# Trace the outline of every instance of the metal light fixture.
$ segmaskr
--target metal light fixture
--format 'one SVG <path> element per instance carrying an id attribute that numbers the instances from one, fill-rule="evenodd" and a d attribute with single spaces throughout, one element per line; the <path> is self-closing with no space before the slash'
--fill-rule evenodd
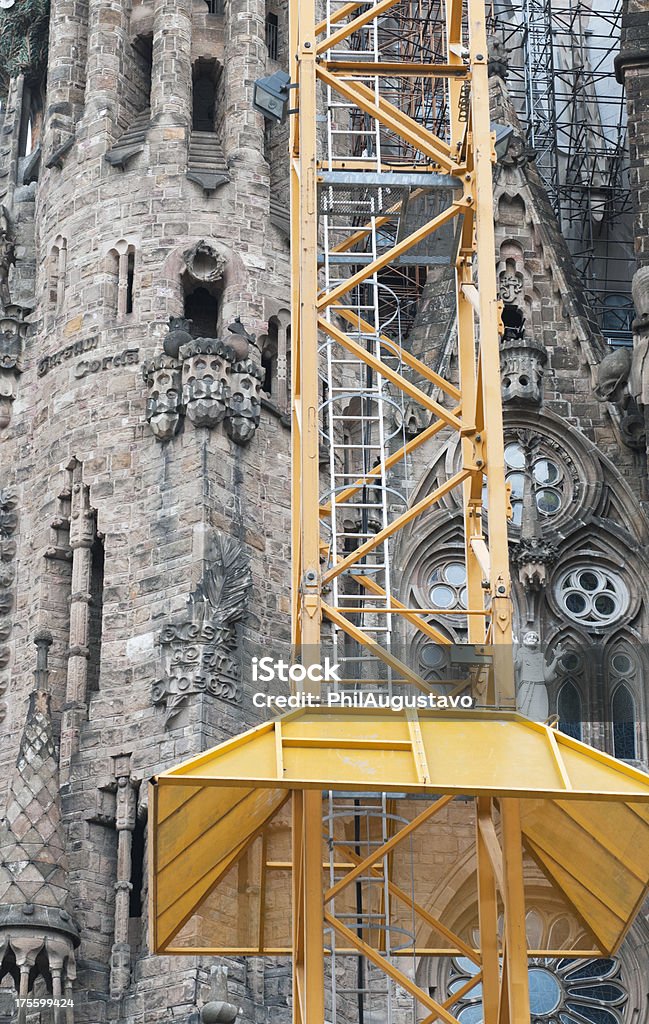
<path id="1" fill-rule="evenodd" d="M 495 134 L 495 146 L 497 161 L 501 161 L 505 157 L 514 133 L 514 127 L 492 122 L 491 129 Z"/>
<path id="2" fill-rule="evenodd" d="M 280 123 L 285 119 L 288 108 L 290 77 L 285 71 L 278 71 L 269 76 L 259 79 L 254 82 L 253 107 L 268 119 Z"/>

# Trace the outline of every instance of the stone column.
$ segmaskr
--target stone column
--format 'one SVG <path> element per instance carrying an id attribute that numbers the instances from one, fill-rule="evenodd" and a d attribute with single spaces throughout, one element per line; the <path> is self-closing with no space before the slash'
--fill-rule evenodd
<path id="1" fill-rule="evenodd" d="M 278 324 L 277 347 L 277 403 L 280 409 L 285 410 L 288 406 L 289 399 L 288 376 L 288 357 L 289 353 L 288 338 L 288 332 L 290 324 L 290 314 L 281 312 L 277 316 Z"/>
<path id="2" fill-rule="evenodd" d="M 70 599 L 70 621 L 66 700 L 62 726 L 61 745 L 61 779 L 67 780 L 71 758 L 78 749 L 80 726 L 86 715 L 89 648 L 89 606 L 91 599 L 92 546 L 96 536 L 96 515 L 89 502 L 89 487 L 82 482 L 82 464 L 77 464 L 73 471 L 70 525 L 70 546 L 72 553 L 72 591 Z"/>
<path id="3" fill-rule="evenodd" d="M 123 69 L 123 53 L 126 43 L 127 23 L 123 0 L 89 0 L 88 25 L 88 52 L 84 118 L 89 136 L 108 132 L 108 144 L 113 138 L 117 118 Z"/>
<path id="4" fill-rule="evenodd" d="M 233 272 L 226 275 L 223 303 L 222 322 L 227 325 L 238 314 L 250 332 L 257 334 L 265 318 L 259 283 L 267 268 L 266 232 L 270 211 L 269 169 L 264 157 L 264 118 L 252 106 L 254 80 L 266 75 L 265 16 L 265 0 L 229 0 L 226 9 L 224 96 L 226 115 L 224 122 L 224 148 L 232 183 L 236 224 L 241 246 L 240 252 L 245 270 L 241 280 Z"/>
<path id="5" fill-rule="evenodd" d="M 47 86 L 46 128 L 55 132 L 63 130 L 72 133 L 76 122 L 80 117 L 83 109 L 87 45 L 87 0 L 52 0 L 51 5 Z"/>
<path id="6" fill-rule="evenodd" d="M 265 0 L 230 0 L 226 10 L 227 21 L 225 51 L 225 100 L 227 112 L 224 145 L 229 164 L 237 165 L 241 163 L 257 167 L 264 153 L 264 117 L 254 110 L 252 105 L 254 81 L 266 74 L 265 18 Z"/>
<path id="7" fill-rule="evenodd" d="M 116 827 L 118 838 L 117 871 L 115 906 L 114 941 L 111 953 L 110 993 L 112 998 L 118 998 L 128 989 L 130 982 L 130 960 L 131 952 L 128 939 L 130 894 L 132 887 L 131 879 L 132 867 L 132 835 L 136 822 L 136 790 L 130 777 L 129 757 L 118 758 L 116 766 L 117 780 L 116 809 Z"/>
<path id="8" fill-rule="evenodd" d="M 151 111 L 153 124 L 183 128 L 183 139 L 191 123 L 192 85 L 191 45 L 192 41 L 192 0 L 155 0 L 153 44 L 151 100 Z"/>

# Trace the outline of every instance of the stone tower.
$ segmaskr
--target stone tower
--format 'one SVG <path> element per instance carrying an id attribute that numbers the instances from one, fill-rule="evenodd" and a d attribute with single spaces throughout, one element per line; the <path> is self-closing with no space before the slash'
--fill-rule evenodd
<path id="1" fill-rule="evenodd" d="M 252 82 L 276 67 L 285 32 L 281 13 L 257 0 L 56 1 L 4 4 L 0 17 L 3 104 L 0 155 L 0 778 L 9 778 L 24 727 L 21 752 L 52 710 L 46 762 L 38 768 L 49 791 L 59 775 L 60 841 L 67 857 L 65 906 L 62 885 L 48 884 L 47 914 L 68 913 L 77 974 L 73 1010 L 42 1011 L 41 1021 L 198 1021 L 204 1003 L 217 1013 L 209 965 L 194 957 L 162 964 L 148 958 L 146 928 L 145 777 L 253 723 L 240 668 L 245 644 L 288 641 L 289 437 L 286 418 L 289 281 L 285 191 L 271 186 L 283 173 L 275 137 L 252 107 Z M 218 981 L 219 1000 L 242 1020 L 265 1021 L 274 1003 L 287 1004 L 282 969 L 266 980 L 256 966 L 235 962 Z M 48 699 L 39 692 L 28 709 L 34 637 L 45 627 L 51 636 Z M 35 971 L 24 975 L 13 965 L 0 984 L 0 1021 L 14 1020 L 14 978 L 23 995 L 40 991 Z M 2 949 L 16 915 L 41 914 L 38 901 L 16 883 L 11 889 L 11 920 L 0 917 Z M 16 788 L 13 780 L 8 808 L 12 828 Z M 46 942 L 63 942 L 61 921 Z"/>

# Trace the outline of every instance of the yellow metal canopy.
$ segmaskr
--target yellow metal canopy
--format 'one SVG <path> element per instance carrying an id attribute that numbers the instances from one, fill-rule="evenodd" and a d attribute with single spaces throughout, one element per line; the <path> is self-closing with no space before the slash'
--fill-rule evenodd
<path id="1" fill-rule="evenodd" d="M 493 711 L 359 714 L 356 710 L 309 709 L 267 723 L 159 775 L 154 781 L 150 839 L 153 949 L 160 953 L 186 953 L 192 949 L 215 952 L 290 953 L 290 791 L 312 789 L 371 794 L 385 792 L 420 809 L 424 795 L 520 799 L 521 823 L 526 857 L 555 899 L 560 899 L 580 923 L 587 947 L 607 955 L 618 947 L 649 886 L 649 776 L 550 728 L 509 713 Z M 433 849 L 436 841 L 433 832 L 422 834 L 423 849 Z M 241 915 L 242 893 L 248 893 L 250 913 Z M 212 930 L 191 925 L 202 915 Z"/>

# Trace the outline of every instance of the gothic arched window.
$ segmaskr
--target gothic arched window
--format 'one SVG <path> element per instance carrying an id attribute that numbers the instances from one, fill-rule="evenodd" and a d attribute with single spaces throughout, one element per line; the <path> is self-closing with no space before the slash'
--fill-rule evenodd
<path id="1" fill-rule="evenodd" d="M 559 727 L 562 732 L 578 740 L 582 740 L 582 705 L 579 691 L 574 683 L 569 678 L 563 684 L 559 693 L 557 704 L 557 710 L 559 718 Z"/>
<path id="2" fill-rule="evenodd" d="M 638 696 L 642 693 L 641 670 L 637 657 L 627 641 L 616 644 L 610 652 L 607 665 L 608 681 L 608 690 L 610 697 L 611 732 L 612 752 L 618 758 L 625 760 L 635 760 L 639 757 L 637 724 L 639 716 L 638 709 Z"/>
<path id="3" fill-rule="evenodd" d="M 611 710 L 613 741 L 613 752 L 615 757 L 625 760 L 636 760 L 636 711 L 634 698 L 625 684 L 621 682 L 614 691 L 611 703 Z"/>

